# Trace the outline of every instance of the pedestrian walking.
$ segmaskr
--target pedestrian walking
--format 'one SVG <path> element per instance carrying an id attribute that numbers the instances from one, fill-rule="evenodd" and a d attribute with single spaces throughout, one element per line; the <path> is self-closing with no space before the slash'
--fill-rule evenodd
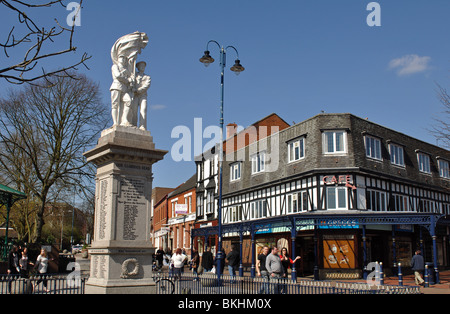
<path id="1" fill-rule="evenodd" d="M 257 275 L 262 278 L 263 278 L 265 282 L 263 284 L 260 290 L 259 291 L 260 294 L 265 293 L 269 294 L 268 293 L 270 292 L 269 285 L 270 277 L 266 267 L 266 260 L 267 256 L 269 253 L 269 248 L 268 246 L 264 246 L 260 254 L 257 259 L 256 266 Z"/>
<path id="2" fill-rule="evenodd" d="M 181 249 L 179 248 L 178 248 L 173 255 L 171 259 L 173 264 L 173 269 L 174 277 L 180 279 L 182 271 L 181 271 L 185 264 L 186 259 L 187 261 L 187 256 L 183 254 Z"/>
<path id="3" fill-rule="evenodd" d="M 161 269 L 163 266 L 164 252 L 162 248 L 163 247 L 159 247 L 159 248 L 156 252 L 156 257 L 157 265 L 158 269 Z"/>
<path id="4" fill-rule="evenodd" d="M 12 293 L 11 288 L 13 280 L 14 281 L 17 279 L 20 273 L 20 264 L 19 266 L 20 254 L 17 245 L 13 245 L 8 257 L 8 264 L 7 273 L 9 276 L 8 289 L 9 293 Z"/>
<path id="5" fill-rule="evenodd" d="M 240 262 L 240 255 L 235 245 L 232 245 L 232 247 L 231 251 L 227 254 L 226 259 L 228 261 L 228 265 L 229 275 L 233 278 L 231 278 L 233 282 L 236 275 L 236 270 L 238 269 Z"/>
<path id="6" fill-rule="evenodd" d="M 7 271 L 8 275 L 18 275 L 20 272 L 20 268 L 19 263 L 20 257 L 21 259 L 18 249 L 19 248 L 15 245 L 14 244 L 9 254 L 8 261 L 8 267 Z"/>
<path id="7" fill-rule="evenodd" d="M 209 272 L 212 270 L 214 263 L 213 255 L 212 254 L 209 248 L 206 248 L 206 250 L 202 255 L 201 264 L 205 272 Z"/>
<path id="8" fill-rule="evenodd" d="M 274 286 L 274 294 L 279 294 L 281 291 L 280 279 L 282 279 L 283 272 L 283 268 L 280 257 L 278 254 L 278 249 L 275 245 L 272 249 L 271 253 L 266 257 L 266 268 L 269 274 L 271 280 L 273 279 L 277 282 Z"/>
<path id="9" fill-rule="evenodd" d="M 48 256 L 47 252 L 45 249 L 41 249 L 40 255 L 38 257 L 35 264 L 35 269 L 36 267 L 40 277 L 39 279 L 34 286 L 34 290 L 36 290 L 36 288 L 42 281 L 44 288 L 45 292 L 50 292 L 50 291 L 47 287 L 47 282 L 46 275 L 47 277 L 48 267 L 49 261 L 54 259 L 49 259 Z"/>
<path id="10" fill-rule="evenodd" d="M 414 272 L 416 285 L 423 285 L 424 281 L 422 277 L 422 274 L 425 268 L 424 258 L 423 257 L 420 250 L 417 250 L 411 261 L 411 268 Z"/>
<path id="11" fill-rule="evenodd" d="M 29 278 L 29 274 L 30 268 L 31 267 L 35 265 L 29 260 L 28 255 L 28 249 L 26 248 L 25 247 L 21 254 L 22 256 L 20 260 L 19 259 L 20 275 L 23 278 Z"/>
<path id="12" fill-rule="evenodd" d="M 297 256 L 293 261 L 290 257 L 288 253 L 287 248 L 283 247 L 285 248 L 282 248 L 280 257 L 283 269 L 283 277 L 286 278 L 288 277 L 288 270 L 295 262 L 301 258 L 300 256 Z"/>
<path id="13" fill-rule="evenodd" d="M 191 258 L 191 267 L 192 271 L 196 278 L 195 277 L 194 281 L 198 280 L 198 270 L 200 258 L 199 254 L 195 248 L 192 249 Z"/>

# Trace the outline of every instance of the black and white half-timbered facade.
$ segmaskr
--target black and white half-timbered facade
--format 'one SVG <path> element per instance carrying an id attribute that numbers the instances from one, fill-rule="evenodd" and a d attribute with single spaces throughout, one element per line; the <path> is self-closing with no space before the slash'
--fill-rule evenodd
<path id="1" fill-rule="evenodd" d="M 245 266 L 249 267 L 253 275 L 257 255 L 264 245 L 286 247 L 291 257 L 301 255 L 301 260 L 291 267 L 292 276 L 314 274 L 316 278 L 357 278 L 365 275 L 365 268 L 369 262 L 383 262 L 387 271 L 395 271 L 398 262 L 407 268 L 415 250 L 421 248 L 427 262 L 431 263 L 437 275 L 440 266 L 450 266 L 448 218 L 450 214 L 449 172 L 450 152 L 442 148 L 419 140 L 350 114 L 327 114 L 323 113 L 273 134 L 230 153 L 226 156 L 223 168 L 222 206 L 223 239 L 226 252 L 235 243 L 241 248 L 241 274 Z M 193 238 L 213 239 L 217 231 L 215 223 L 194 230 Z M 198 216 L 207 210 L 198 208 Z M 217 180 L 213 188 L 217 191 Z"/>

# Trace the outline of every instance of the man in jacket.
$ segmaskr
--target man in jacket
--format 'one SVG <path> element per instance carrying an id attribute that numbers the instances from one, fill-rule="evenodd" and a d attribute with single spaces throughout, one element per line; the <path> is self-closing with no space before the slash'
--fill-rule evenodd
<path id="1" fill-rule="evenodd" d="M 227 254 L 226 258 L 228 262 L 228 267 L 230 276 L 233 277 L 236 275 L 236 270 L 238 269 L 240 262 L 240 255 L 235 246 L 236 245 L 232 245 L 232 250 Z"/>
<path id="2" fill-rule="evenodd" d="M 421 285 L 425 282 L 424 281 L 422 277 L 422 272 L 424 271 L 425 267 L 424 259 L 422 255 L 420 250 L 417 250 L 411 261 L 411 267 L 414 272 L 415 276 L 415 282 L 417 285 Z"/>

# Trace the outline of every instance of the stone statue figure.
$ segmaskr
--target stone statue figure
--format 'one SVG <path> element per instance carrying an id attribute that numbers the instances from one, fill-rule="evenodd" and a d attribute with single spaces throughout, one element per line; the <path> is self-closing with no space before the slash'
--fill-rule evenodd
<path id="1" fill-rule="evenodd" d="M 111 56 L 113 63 L 112 69 L 113 83 L 110 89 L 111 93 L 112 109 L 112 116 L 114 126 L 120 125 L 130 127 L 132 126 L 137 127 L 137 105 L 136 92 L 138 97 L 141 97 L 138 90 L 139 86 L 144 84 L 137 82 L 136 73 L 136 67 L 137 55 L 147 46 L 149 39 L 145 33 L 137 32 L 124 36 L 118 39 L 111 50 Z M 146 111 L 144 117 L 142 120 L 146 120 Z M 144 121 L 144 128 L 145 130 L 146 121 Z M 145 93 L 150 85 L 148 84 Z M 146 110 L 146 102 L 144 105 Z"/>
<path id="2" fill-rule="evenodd" d="M 146 131 L 147 121 L 147 104 L 148 90 L 151 84 L 151 80 L 150 76 L 146 75 L 144 72 L 146 67 L 146 63 L 142 61 L 142 62 L 137 63 L 138 74 L 137 72 L 136 77 L 136 86 L 134 110 L 133 117 L 137 118 L 139 114 L 139 124 L 135 121 L 139 128 Z"/>
<path id="3" fill-rule="evenodd" d="M 135 79 L 126 66 L 127 60 L 125 56 L 119 56 L 118 63 L 112 66 L 112 70 L 113 82 L 110 89 L 111 93 L 112 111 L 113 126 L 119 125 L 121 122 L 121 116 L 123 113 L 125 108 L 130 108 L 132 101 L 132 91 L 134 84 Z"/>

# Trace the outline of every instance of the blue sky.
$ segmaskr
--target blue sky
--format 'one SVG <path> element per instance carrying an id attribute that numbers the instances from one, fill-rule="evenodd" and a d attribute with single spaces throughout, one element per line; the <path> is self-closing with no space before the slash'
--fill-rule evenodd
<path id="1" fill-rule="evenodd" d="M 149 128 L 159 149 L 169 150 L 177 140 L 171 138 L 172 128 L 183 124 L 193 130 L 194 118 L 203 118 L 203 127 L 219 124 L 220 76 L 218 62 L 206 69 L 199 61 L 208 40 L 213 39 L 225 46 L 232 45 L 238 49 L 241 61 L 246 71 L 237 77 L 227 69 L 225 80 L 225 123 L 234 122 L 245 127 L 274 112 L 290 123 L 300 122 L 321 112 L 348 112 L 428 142 L 435 144 L 435 140 L 427 131 L 442 108 L 436 96 L 436 82 L 448 87 L 450 81 L 449 0 L 415 0 L 377 1 L 381 7 L 381 27 L 369 27 L 366 22 L 368 0 L 281 0 L 277 1 L 257 0 L 236 1 L 172 0 L 158 1 L 140 0 L 118 1 L 85 0 L 82 11 L 81 26 L 77 27 L 75 41 L 79 51 L 72 57 L 79 58 L 84 51 L 93 56 L 88 62 L 90 70 L 79 68 L 100 85 L 105 103 L 110 104 L 111 66 L 110 49 L 119 37 L 135 31 L 146 32 L 151 40 L 139 59 L 147 61 L 152 84 L 149 94 Z M 177 186 L 195 173 L 194 162 L 174 162 L 169 153 L 164 160 L 154 166 L 154 186 Z M 63 23 L 69 12 L 60 6 L 49 10 L 39 10 L 38 19 L 53 21 L 55 17 Z M 2 40 L 8 32 L 3 26 L 10 21 L 8 17 L 0 22 Z M 219 57 L 218 48 L 211 46 L 211 54 L 217 61 Z M 64 65 L 65 57 L 52 62 L 47 66 Z M 228 68 L 232 66 L 235 56 L 231 50 L 228 57 Z M 0 81 L 1 91 L 10 84 Z M 2 54 L 0 60 L 1 66 L 6 61 Z"/>

